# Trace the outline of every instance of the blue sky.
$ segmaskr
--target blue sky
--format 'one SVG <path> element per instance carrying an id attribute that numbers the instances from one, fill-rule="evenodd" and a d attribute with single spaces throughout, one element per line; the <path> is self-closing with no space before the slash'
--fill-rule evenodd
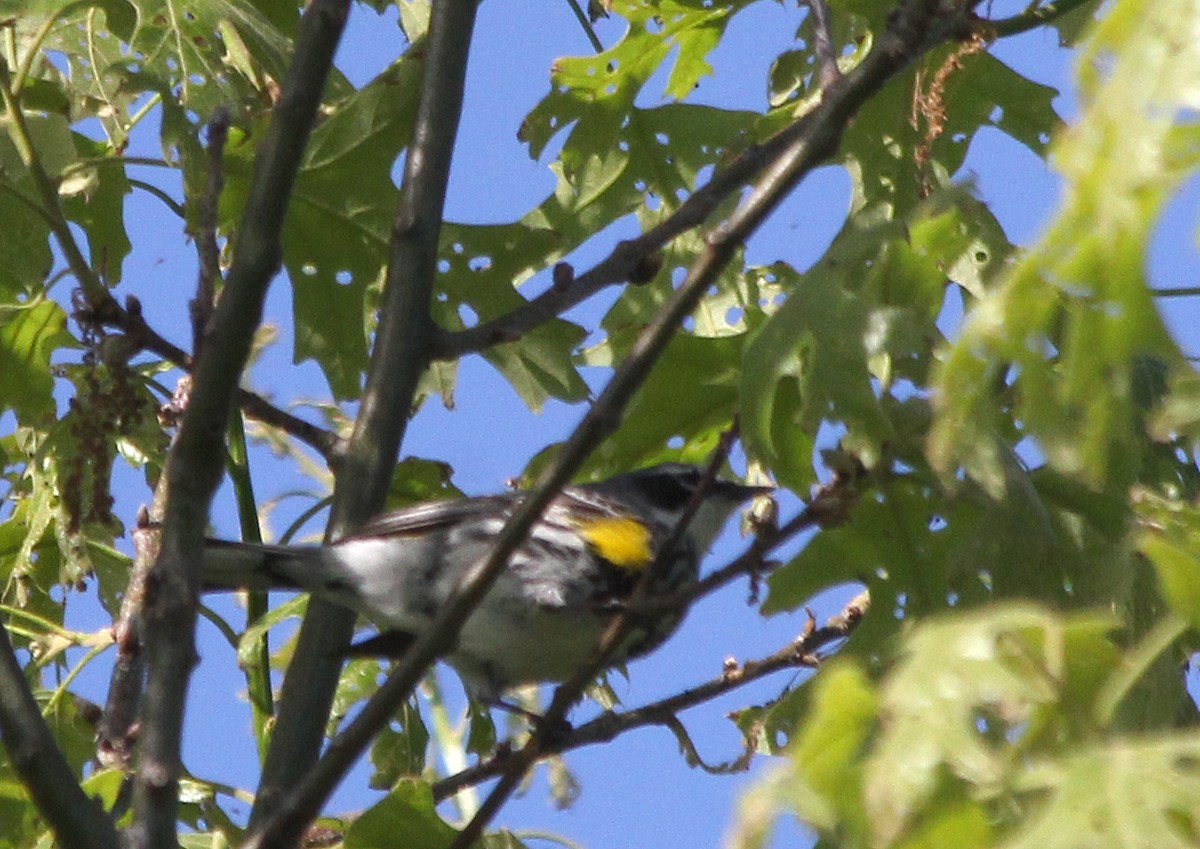
<path id="1" fill-rule="evenodd" d="M 538 203 L 555 185 L 547 164 L 554 148 L 535 163 L 515 136 L 521 118 L 548 90 L 549 67 L 556 56 L 591 52 L 566 2 L 486 1 L 481 8 L 468 80 L 465 110 L 448 198 L 448 219 L 475 223 L 513 220 Z M 557 833 L 588 847 L 687 847 L 719 843 L 739 793 L 769 761 L 760 758 L 750 775 L 714 776 L 686 767 L 669 732 L 652 728 L 624 736 L 610 745 L 573 752 L 567 762 L 583 788 L 579 800 L 566 812 L 552 809 L 540 776 L 526 796 L 505 807 L 496 825 Z M 475 358 L 463 363 L 453 412 L 429 402 L 414 421 L 402 454 L 441 458 L 455 466 L 455 483 L 473 494 L 498 490 L 544 445 L 569 433 L 582 409 L 551 402 L 541 414 L 532 414 L 491 368 Z M 631 667 L 630 683 L 614 679 L 620 698 L 632 706 L 717 675 L 726 656 L 747 659 L 768 654 L 800 630 L 801 616 L 763 619 L 745 604 L 745 587 L 739 586 L 705 599 L 665 649 Z M 185 739 L 185 763 L 198 776 L 252 788 L 257 772 L 247 710 L 232 653 L 205 624 Z M 195 280 L 195 256 L 177 220 L 163 215 L 158 202 L 141 195 L 131 199 L 130 216 L 140 222 L 124 281 L 142 300 L 150 323 L 178 343 L 187 339 L 186 305 Z M 1058 180 L 1037 157 L 997 131 L 984 130 L 973 143 L 963 172 L 1017 242 L 1034 240 L 1056 202 Z M 764 107 L 769 62 L 790 44 L 802 16 L 795 5 L 764 3 L 736 18 L 712 61 L 717 75 L 702 82 L 695 99 L 722 106 Z M 819 256 L 845 217 L 850 183 L 840 170 L 826 167 L 801 186 L 747 248 L 752 263 L 781 258 L 803 268 Z M 319 398 L 325 394 L 316 366 L 291 364 L 289 287 L 282 276 L 273 287 L 267 313 L 284 335 L 254 370 L 254 385 L 282 399 Z M 1197 258 L 1193 235 L 1200 188 L 1194 183 L 1172 204 L 1152 252 L 1150 269 L 1157 285 L 1193 285 Z M 702 754 L 714 762 L 733 758 L 740 750 L 739 736 L 723 714 L 734 707 L 773 697 L 791 679 L 781 676 L 683 715 Z M 402 42 L 392 21 L 356 7 L 337 61 L 356 84 L 368 80 L 396 54 Z M 1067 91 L 1070 55 L 1058 48 L 1054 32 L 1036 32 L 997 44 L 993 53 L 1028 77 Z M 302 486 L 290 464 L 258 454 L 254 471 L 260 500 Z M 129 521 L 148 494 L 137 472 L 118 470 L 118 514 Z M 361 809 L 378 796 L 366 790 L 366 770 L 358 769 L 335 795 L 330 810 Z M 1169 320 L 1191 351 L 1200 351 L 1195 307 L 1183 300 L 1170 304 Z M 569 259 L 580 269 L 602 256 L 627 232 L 614 229 L 595 238 Z M 220 535 L 237 533 L 227 488 L 218 499 L 213 522 Z M 82 678 L 87 695 L 102 700 L 105 682 L 99 665 Z M 736 536 L 728 533 L 707 563 L 720 564 L 738 549 Z M 615 18 L 596 27 L 606 45 L 617 41 L 623 24 Z M 593 324 L 604 303 L 581 306 L 574 318 Z M 842 592 L 818 605 L 820 615 L 836 612 L 845 596 Z M 156 129 L 150 126 L 137 143 L 154 155 Z M 1060 114 L 1072 115 L 1075 101 L 1067 94 L 1056 101 Z M 663 86 L 650 83 L 648 97 L 658 97 Z M 776 845 L 797 845 L 790 831 Z M 163 172 L 143 175 L 165 186 Z M 448 687 L 456 686 L 451 672 L 443 674 Z M 228 600 L 220 608 L 238 617 Z M 995 16 L 1012 13 L 996 5 Z"/>

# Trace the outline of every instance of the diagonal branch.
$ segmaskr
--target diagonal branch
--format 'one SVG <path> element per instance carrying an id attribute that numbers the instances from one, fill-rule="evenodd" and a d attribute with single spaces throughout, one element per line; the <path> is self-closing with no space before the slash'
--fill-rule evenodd
<path id="1" fill-rule="evenodd" d="M 941 40 L 959 21 L 956 16 L 946 27 L 934 25 L 935 0 L 918 0 L 895 16 L 893 26 L 859 67 L 839 80 L 813 112 L 757 150 L 751 164 L 719 177 L 700 190 L 671 218 L 641 236 L 623 243 L 580 281 L 589 285 L 598 281 L 626 279 L 654 248 L 688 229 L 702 224 L 713 207 L 704 206 L 730 185 L 739 185 L 745 175 L 762 171 L 764 175 L 744 204 L 706 239 L 706 246 L 680 287 L 646 327 L 593 405 L 503 527 L 490 554 L 469 571 L 429 628 L 421 634 L 362 712 L 331 742 L 324 756 L 278 806 L 272 818 L 253 825 L 246 849 L 289 846 L 340 779 L 415 686 L 428 666 L 452 645 L 454 636 L 549 502 L 600 441 L 616 429 L 627 404 L 681 324 L 748 235 L 758 227 L 802 177 L 835 151 L 848 121 L 862 103 L 926 47 Z M 530 754 L 504 775 L 478 815 L 455 840 L 454 847 L 470 846 L 511 792 L 545 741 L 539 731 L 525 751 Z M 578 697 L 583 685 L 573 682 L 558 689 L 551 708 L 560 717 Z M 448 349 L 440 344 L 425 351 L 432 356 L 446 356 Z"/>
<path id="2" fill-rule="evenodd" d="M 330 534 L 335 537 L 360 525 L 382 508 L 419 380 L 428 365 L 433 322 L 429 315 L 446 190 L 462 106 L 467 60 L 478 0 L 441 0 L 433 4 L 424 53 L 426 62 L 415 124 L 406 161 L 400 204 L 395 217 L 381 311 L 365 391 L 355 429 L 339 464 Z M 321 745 L 341 663 L 338 649 L 349 644 L 355 615 L 343 608 L 313 600 L 302 627 L 295 655 L 284 682 L 278 720 L 250 824 L 250 845 L 292 847 L 344 770 L 326 755 L 320 780 L 312 768 Z"/>
<path id="3" fill-rule="evenodd" d="M 622 410 L 672 336 L 682 319 L 689 314 L 744 240 L 754 232 L 804 176 L 836 151 L 842 135 L 855 111 L 891 77 L 927 49 L 961 26 L 958 16 L 941 22 L 936 19 L 937 0 L 915 0 L 901 7 L 876 47 L 858 67 L 827 89 L 819 106 L 779 136 L 789 139 L 766 164 L 762 176 L 738 210 L 706 236 L 705 246 L 677 291 L 647 327 L 583 421 L 561 449 L 556 461 L 580 459 L 619 423 Z M 450 849 L 466 849 L 478 839 L 489 821 L 513 793 L 571 707 L 582 696 L 583 690 L 605 663 L 605 653 L 618 644 L 628 617 L 619 617 L 604 635 L 593 662 L 557 689 L 550 706 L 526 747 L 516 756 L 470 822 L 453 840 Z M 606 259 L 593 272 L 605 267 Z M 623 245 L 637 244 L 638 238 Z"/>
<path id="4" fill-rule="evenodd" d="M 77 777 L 63 756 L 47 725 L 18 663 L 6 629 L 0 625 L 0 737 L 8 753 L 9 761 L 53 832 L 58 846 L 64 849 L 117 849 L 120 844 L 112 821 L 96 801 L 88 797 L 80 787 Z"/>
<path id="5" fill-rule="evenodd" d="M 822 650 L 850 635 L 865 611 L 866 601 L 858 596 L 841 613 L 819 628 L 809 625 L 795 641 L 766 657 L 726 669 L 717 677 L 659 701 L 623 712 L 609 712 L 552 739 L 540 750 L 539 757 L 555 755 L 586 746 L 609 742 L 622 734 L 635 729 L 656 725 L 670 726 L 680 712 L 704 703 L 781 670 L 803 667 L 815 668 L 820 664 Z M 474 786 L 505 773 L 511 761 L 522 753 L 503 751 L 478 764 L 435 782 L 432 786 L 433 798 L 439 802 L 467 787 Z"/>
<path id="6" fill-rule="evenodd" d="M 188 680 L 195 660 L 194 633 L 202 552 L 209 505 L 221 478 L 224 459 L 223 437 L 238 383 L 248 357 L 253 334 L 261 318 L 267 287 L 280 265 L 282 227 L 290 195 L 348 11 L 348 0 L 312 0 L 303 14 L 297 32 L 294 57 L 283 82 L 281 95 L 255 162 L 251 188 L 240 227 L 228 279 L 210 322 L 201 354 L 194 370 L 191 398 L 166 466 L 167 498 L 161 556 L 147 583 L 143 616 L 148 674 L 143 705 L 142 733 L 134 785 L 134 822 L 128 835 L 132 849 L 175 846 L 182 725 Z"/>
<path id="7" fill-rule="evenodd" d="M 431 355 L 435 359 L 454 359 L 501 343 L 513 341 L 542 324 L 558 316 L 608 287 L 637 279 L 655 254 L 679 236 L 702 225 L 726 200 L 753 180 L 760 179 L 765 171 L 798 143 L 805 143 L 815 123 L 809 119 L 816 114 L 823 114 L 822 122 L 830 119 L 830 98 L 826 97 L 818 109 L 763 142 L 748 147 L 730 163 L 716 172 L 709 182 L 695 190 L 670 216 L 638 236 L 618 243 L 610 254 L 589 270 L 570 279 L 565 285 L 556 285 L 507 314 L 466 329 L 454 331 L 438 330 Z M 875 63 L 869 57 L 852 74 L 856 80 L 864 79 L 863 71 L 876 66 L 881 54 L 892 48 L 883 43 L 873 52 Z M 833 102 L 845 103 L 847 87 L 843 86 Z"/>

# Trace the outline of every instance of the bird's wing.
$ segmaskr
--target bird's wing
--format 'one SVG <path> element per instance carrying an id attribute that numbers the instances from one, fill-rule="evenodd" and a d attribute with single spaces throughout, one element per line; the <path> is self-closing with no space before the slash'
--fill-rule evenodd
<path id="1" fill-rule="evenodd" d="M 503 516 L 506 510 L 514 504 L 517 495 L 503 495 L 475 497 L 423 503 L 382 514 L 371 520 L 354 534 L 343 539 L 348 540 L 367 537 L 420 534 L 483 516 L 492 515 Z"/>

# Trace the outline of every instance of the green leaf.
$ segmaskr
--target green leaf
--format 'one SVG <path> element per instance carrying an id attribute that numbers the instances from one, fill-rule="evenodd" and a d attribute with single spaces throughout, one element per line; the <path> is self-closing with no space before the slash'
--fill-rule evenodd
<path id="1" fill-rule="evenodd" d="M 301 617 L 306 610 L 308 598 L 306 595 L 299 595 L 273 607 L 264 615 L 249 625 L 241 636 L 237 648 L 238 662 L 240 666 L 256 665 L 258 661 L 258 653 L 261 649 L 261 645 L 269 630 L 289 619 Z"/>
<path id="2" fill-rule="evenodd" d="M 1038 705 L 1055 702 L 1058 697 L 1056 684 L 1065 669 L 1062 622 L 1034 607 L 1009 606 L 982 613 L 927 621 L 906 640 L 904 657 L 881 687 L 881 710 L 885 727 L 866 765 L 866 801 L 876 842 L 886 843 L 898 837 L 931 797 L 943 769 L 976 786 L 976 793 L 988 796 L 999 792 L 1013 768 L 1007 749 L 992 740 L 1017 740 L 1027 718 Z"/>
<path id="3" fill-rule="evenodd" d="M 672 341 L 628 406 L 620 428 L 595 451 L 584 468 L 584 473 L 649 465 L 666 460 L 700 461 L 711 451 L 720 435 L 731 423 L 736 412 L 744 336 L 703 337 L 680 333 Z M 613 347 L 622 348 L 633 335 L 625 334 L 623 338 L 593 348 L 585 355 L 588 365 L 609 365 Z"/>
<path id="4" fill-rule="evenodd" d="M 402 779 L 419 777 L 426 768 L 427 752 L 430 735 L 413 703 L 407 702 L 394 717 L 391 723 L 376 735 L 370 748 L 369 757 L 373 770 L 370 780 L 370 787 L 377 789 L 388 789 Z"/>
<path id="5" fill-rule="evenodd" d="M 440 266 L 433 311 L 442 327 L 457 329 L 505 316 L 527 303 L 515 288 L 556 257 L 560 244 L 553 232 L 520 224 L 476 225 L 449 224 L 443 230 Z M 588 390 L 571 361 L 573 353 L 587 333 L 577 325 L 561 319 L 552 319 L 512 342 L 486 348 L 482 355 L 505 376 L 521 399 L 535 411 L 550 397 L 568 401 L 583 400 Z"/>
<path id="6" fill-rule="evenodd" d="M 933 147 L 933 153 L 950 174 L 958 169 L 974 136 L 985 127 L 993 127 L 1011 137 L 1039 156 L 1045 156 L 1051 136 L 1061 130 L 1061 123 L 1053 107 L 1053 101 L 1060 94 L 1054 88 L 1036 83 L 1018 73 L 991 54 L 984 52 L 963 57 L 959 68 L 948 75 L 944 91 L 945 126 Z"/>
<path id="7" fill-rule="evenodd" d="M 862 794 L 863 762 L 864 750 L 878 720 L 879 700 L 875 689 L 862 670 L 852 662 L 835 663 L 823 671 L 812 692 L 812 706 L 806 721 L 787 752 L 794 768 L 813 795 L 799 794 L 796 801 L 797 811 L 807 822 L 830 830 L 835 824 L 850 822 L 859 829 L 865 825 Z"/>
<path id="8" fill-rule="evenodd" d="M 1072 626 L 1036 607 L 1011 605 L 977 613 L 926 621 L 907 638 L 902 659 L 880 688 L 880 710 L 886 721 L 865 768 L 866 801 L 875 841 L 886 844 L 900 836 L 934 794 L 943 771 L 974 786 L 977 798 L 999 794 L 1017 766 L 1009 750 L 1028 730 L 1028 720 L 1039 706 L 1056 703 L 1069 658 L 1064 652 L 1065 634 Z M 1095 622 L 1080 620 L 1093 634 Z"/>
<path id="9" fill-rule="evenodd" d="M 0 409 L 12 409 L 20 422 L 30 423 L 55 411 L 55 403 L 52 394 L 54 380 L 50 370 L 50 358 L 58 348 L 74 345 L 74 340 L 65 330 L 66 315 L 59 305 L 49 300 L 36 299 L 26 304 L 0 307 L 0 373 L 5 377 L 0 383 Z"/>
<path id="10" fill-rule="evenodd" d="M 583 328 L 561 322 L 544 325 L 524 335 L 520 341 L 488 348 L 483 353 L 484 357 L 503 374 L 523 401 L 531 410 L 538 412 L 549 397 L 567 401 L 581 401 L 588 396 L 588 387 L 571 363 L 570 355 L 588 334 Z"/>
<path id="11" fill-rule="evenodd" d="M 4 834 L 0 834 L 0 847 L 15 849 L 22 849 L 36 844 L 38 840 L 45 832 L 45 826 L 23 784 L 8 764 L 7 752 L 0 752 L 0 821 L 5 824 Z"/>
<path id="12" fill-rule="evenodd" d="M 111 160 L 71 171 L 73 178 L 82 181 L 80 190 L 63 199 L 63 208 L 68 218 L 79 225 L 87 235 L 89 253 L 94 267 L 109 286 L 120 282 L 123 262 L 131 250 L 124 218 L 124 199 L 132 190 L 124 167 L 119 164 L 119 160 Z M 81 158 L 102 157 L 106 152 L 106 146 L 76 134 L 75 143 Z"/>
<path id="13" fill-rule="evenodd" d="M 988 452 L 994 415 L 1008 404 L 1010 382 L 1014 415 L 1054 468 L 1097 487 L 1125 484 L 1137 468 L 1140 452 L 1130 421 L 1139 413 L 1135 390 L 1139 362 L 1150 355 L 1183 369 L 1180 352 L 1167 333 L 1144 279 L 1147 245 L 1152 229 L 1173 189 L 1200 161 L 1194 127 L 1179 127 L 1180 114 L 1194 103 L 1194 81 L 1200 73 L 1200 48 L 1192 38 L 1179 45 L 1171 27 L 1129 27 L 1128 20 L 1195 20 L 1196 12 L 1191 0 L 1127 0 L 1096 28 L 1079 66 L 1084 112 L 1078 124 L 1058 142 L 1054 158 L 1065 178 L 1066 190 L 1060 211 L 1043 239 L 971 313 L 937 375 L 938 415 L 930 436 L 929 453 L 934 466 L 947 477 L 961 468 L 980 481 L 995 481 L 995 460 Z"/>
<path id="14" fill-rule="evenodd" d="M 878 251 L 877 232 L 869 239 L 850 239 L 857 249 L 840 251 L 838 260 L 829 257 L 790 287 L 792 291 L 783 307 L 752 336 L 744 355 L 741 393 L 742 435 L 753 455 L 773 469 L 783 483 L 801 492 L 815 481 L 812 452 L 816 431 L 822 421 L 837 421 L 847 426 L 849 438 L 864 451 L 862 459 L 869 467 L 878 460 L 878 447 L 890 430 L 872 386 L 868 362 L 869 315 L 867 306 L 844 286 L 845 276 Z M 780 264 L 775 271 L 781 277 L 791 274 Z"/>
<path id="15" fill-rule="evenodd" d="M 18 297 L 36 292 L 52 269 L 53 258 L 49 246 L 49 229 L 45 219 L 35 211 L 37 207 L 31 185 L 21 185 L 19 198 L 15 195 L 16 187 L 0 192 L 0 220 L 4 220 L 4 238 L 0 240 L 0 295 L 9 304 Z"/>
<path id="16" fill-rule="evenodd" d="M 1200 513 L 1194 504 L 1157 496 L 1145 491 L 1138 491 L 1135 504 L 1139 520 L 1136 546 L 1152 563 L 1158 576 L 1162 594 L 1172 610 L 1190 624 L 1193 629 L 1200 629 Z"/>
<path id="17" fill-rule="evenodd" d="M 383 799 L 365 811 L 346 831 L 344 842 L 345 849 L 408 849 L 415 847 L 430 849 L 448 845 L 457 833 L 437 815 L 428 783 L 413 781 L 402 781 Z"/>
<path id="18" fill-rule="evenodd" d="M 1094 746 L 1058 761 L 1040 764 L 1023 784 L 1023 789 L 1048 797 L 1035 811 L 1028 826 L 1000 845 L 1004 849 L 1182 849 L 1195 845 L 1196 825 L 1200 820 L 1200 742 L 1193 733 L 1152 739 L 1125 739 Z"/>
<path id="19" fill-rule="evenodd" d="M 314 130 L 285 224 L 284 262 L 294 289 L 295 361 L 314 359 L 322 369 L 337 400 L 357 397 L 366 366 L 369 319 L 366 307 L 367 288 L 378 284 L 387 259 L 387 249 L 397 192 L 391 178 L 392 165 L 410 135 L 420 63 L 407 57 L 354 95 L 336 104 L 330 116 Z M 236 189 L 243 198 L 249 184 L 241 181 Z"/>
<path id="20" fill-rule="evenodd" d="M 596 56 L 558 59 L 552 72 L 552 90 L 526 117 L 517 136 L 529 144 L 530 155 L 538 159 L 554 135 L 569 130 L 557 162 L 551 166 L 562 177 L 556 190 L 525 223 L 561 233 L 570 247 L 618 218 L 636 210 L 658 218 L 675 208 L 682 193 L 691 190 L 697 170 L 721 162 L 754 115 L 676 103 L 648 110 L 634 106 L 638 94 L 657 69 L 678 47 L 677 60 L 668 80 L 669 95 L 681 97 L 688 95 L 708 68 L 704 58 L 732 14 L 746 4 L 739 2 L 717 7 L 701 3 L 671 2 L 661 7 L 624 3 L 620 12 L 630 25 L 620 42 Z"/>
<path id="21" fill-rule="evenodd" d="M 143 69 L 179 84 L 178 100 L 190 111 L 206 118 L 219 106 L 228 102 L 228 87 L 244 86 L 261 93 L 270 85 L 277 85 L 283 78 L 291 50 L 291 42 L 248 0 L 219 0 L 180 7 L 166 0 L 131 0 L 137 15 L 137 25 L 127 37 L 130 47 L 146 58 L 137 62 Z"/>
<path id="22" fill-rule="evenodd" d="M 49 230 L 46 214 L 32 178 L 7 131 L 8 120 L 0 118 L 0 205 L 0 218 L 4 223 L 4 238 L 0 239 L 0 295 L 5 295 L 5 301 L 38 292 L 54 265 L 48 242 Z M 63 115 L 25 113 L 24 119 L 40 164 L 53 178 L 75 159 L 68 119 Z"/>
<path id="23" fill-rule="evenodd" d="M 867 832 L 862 785 L 864 752 L 877 725 L 878 700 L 873 686 L 857 663 L 840 660 L 821 670 L 808 691 L 809 708 L 805 722 L 787 749 L 787 762 L 774 768 L 741 799 L 730 845 L 752 849 L 764 846 L 771 826 L 782 812 L 792 813 L 824 835 L 838 838 L 838 846 L 863 846 Z"/>

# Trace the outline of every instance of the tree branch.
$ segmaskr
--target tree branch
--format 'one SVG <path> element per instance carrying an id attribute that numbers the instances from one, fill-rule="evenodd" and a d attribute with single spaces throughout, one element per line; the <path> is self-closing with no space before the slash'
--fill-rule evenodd
<path id="1" fill-rule="evenodd" d="M 0 626 L 0 734 L 12 765 L 40 813 L 49 825 L 61 849 L 118 849 L 120 844 L 112 821 L 99 805 L 84 793 L 75 774 L 63 756 L 40 711 L 15 655 L 6 628 Z"/>
<path id="2" fill-rule="evenodd" d="M 815 35 L 814 47 L 818 62 L 818 82 L 822 90 L 831 85 L 841 76 L 833 43 L 832 31 L 829 8 L 825 0 L 805 0 L 810 10 Z"/>
<path id="3" fill-rule="evenodd" d="M 136 849 L 156 849 L 175 845 L 181 736 L 187 684 L 195 657 L 194 631 L 204 537 L 209 505 L 222 475 L 224 452 L 223 437 L 236 389 L 250 351 L 253 334 L 261 318 L 267 287 L 280 265 L 282 226 L 295 178 L 348 12 L 348 0 L 311 0 L 298 25 L 294 58 L 283 82 L 281 95 L 255 163 L 251 187 L 234 249 L 232 265 L 194 371 L 191 398 L 165 469 L 168 491 L 160 560 L 148 579 L 143 613 L 148 671 L 134 791 L 134 821 L 128 843 Z"/>
<path id="4" fill-rule="evenodd" d="M 987 37 L 1006 37 L 1020 34 L 1055 20 L 1096 0 L 1054 0 L 1008 18 L 997 20 L 984 19 L 981 23 L 986 27 Z"/>
<path id="5" fill-rule="evenodd" d="M 86 306 L 75 314 L 78 321 L 116 328 L 124 333 L 136 349 L 150 351 L 187 372 L 191 373 L 195 363 L 189 354 L 160 335 L 146 323 L 141 313 L 140 304 L 132 297 L 127 299 L 127 305 L 123 307 L 105 291 L 98 302 L 89 301 Z M 328 462 L 335 463 L 343 442 L 337 434 L 306 421 L 272 404 L 261 396 L 240 387 L 235 392 L 236 403 L 248 416 L 285 432 L 313 448 Z"/>
<path id="6" fill-rule="evenodd" d="M 380 317 L 365 390 L 354 433 L 339 466 L 330 534 L 334 537 L 353 529 L 378 512 L 383 505 L 419 380 L 428 364 L 434 325 L 429 313 L 436 273 L 437 251 L 449 172 L 462 106 L 467 59 L 477 6 L 476 0 L 440 0 L 434 3 L 424 52 L 426 65 L 393 233 Z M 338 648 L 348 645 L 355 617 L 347 610 L 314 599 L 303 624 L 293 662 L 285 679 L 276 729 L 250 825 L 250 846 L 292 847 L 354 757 L 341 761 L 338 756 L 364 725 L 362 715 L 335 740 L 318 766 L 311 768 L 319 750 L 340 667 Z M 392 713 L 376 720 L 380 728 Z M 392 691 L 403 686 L 392 682 Z"/>
<path id="7" fill-rule="evenodd" d="M 137 734 L 136 718 L 145 668 L 141 639 L 141 613 L 144 601 L 148 576 L 159 554 L 166 482 L 161 480 L 155 490 L 152 508 L 139 510 L 136 524 L 131 533 L 135 555 L 133 565 L 113 631 L 116 654 L 104 711 L 96 733 L 96 757 L 101 764 L 129 769 Z"/>
<path id="8" fill-rule="evenodd" d="M 318 809 L 336 783 L 408 695 L 430 664 L 453 644 L 454 636 L 549 502 L 598 443 L 617 428 L 624 408 L 680 325 L 748 234 L 752 232 L 804 175 L 836 150 L 847 120 L 866 99 L 925 46 L 943 37 L 946 28 L 933 26 L 933 0 L 922 0 L 913 11 L 906 9 L 864 63 L 833 86 L 816 110 L 768 143 L 740 174 L 765 170 L 766 175 L 740 209 L 708 238 L 706 247 L 681 286 L 646 327 L 597 400 L 502 528 L 492 551 L 465 576 L 429 628 L 421 634 L 362 712 L 331 742 L 323 758 L 280 804 L 274 816 L 253 826 L 247 849 L 286 846 Z M 590 272 L 592 283 L 625 278 L 657 245 L 703 222 L 708 213 L 704 206 L 727 184 L 737 184 L 733 176 L 725 175 L 698 191 L 672 218 L 642 236 L 618 245 L 610 257 Z M 482 812 L 456 839 L 455 846 L 469 846 L 517 783 L 503 779 Z M 560 686 L 551 708 L 561 715 L 579 694 Z M 535 756 L 542 739 L 536 732 L 529 751 Z M 449 350 L 440 346 L 425 351 L 440 357 Z"/>
<path id="9" fill-rule="evenodd" d="M 811 619 L 802 633 L 793 643 L 766 657 L 726 669 L 717 677 L 667 698 L 624 712 L 608 712 L 548 741 L 538 753 L 538 758 L 559 754 L 586 746 L 609 742 L 622 734 L 635 729 L 655 725 L 670 726 L 680 712 L 702 704 L 783 669 L 818 666 L 821 659 L 818 653 L 833 643 L 849 636 L 865 611 L 866 600 L 860 595 L 821 628 L 814 628 Z M 513 760 L 522 756 L 522 752 L 502 751 L 469 768 L 435 782 L 432 786 L 433 799 L 439 802 L 465 788 L 504 774 Z"/>
<path id="10" fill-rule="evenodd" d="M 729 197 L 738 192 L 798 144 L 807 144 L 813 127 L 830 120 L 832 103 L 839 109 L 846 107 L 848 94 L 858 84 L 840 87 L 838 96 L 831 98 L 827 89 L 824 99 L 817 109 L 765 141 L 747 148 L 730 163 L 716 172 L 709 182 L 695 190 L 670 216 L 637 237 L 618 243 L 606 258 L 565 285 L 556 285 L 507 314 L 462 330 L 437 332 L 431 356 L 436 360 L 454 359 L 501 343 L 514 341 L 544 323 L 558 316 L 606 288 L 635 279 L 651 258 L 677 237 L 703 224 Z M 897 49 L 894 37 L 891 46 L 882 43 L 872 53 L 851 75 L 860 82 L 868 78 L 886 51 Z M 817 114 L 825 116 L 816 122 L 811 119 Z M 955 21 L 955 28 L 961 28 L 961 21 Z M 850 103 L 859 95 L 851 94 Z"/>
<path id="11" fill-rule="evenodd" d="M 230 123 L 230 116 L 227 109 L 219 108 L 210 120 L 208 127 L 208 179 L 204 195 L 199 203 L 198 230 L 194 237 L 199 264 L 196 296 L 190 305 L 193 335 L 192 356 L 197 356 L 201 349 L 207 324 L 211 315 L 216 295 L 216 281 L 221 279 L 219 248 L 217 242 L 218 206 L 224 183 L 224 167 L 223 156 Z"/>
<path id="12" fill-rule="evenodd" d="M 775 156 L 766 163 L 762 177 L 739 207 L 706 237 L 705 247 L 690 268 L 684 281 L 639 337 L 599 398 L 555 458 L 559 462 L 580 462 L 587 452 L 618 425 L 622 410 L 676 330 L 739 247 L 805 175 L 837 150 L 842 134 L 857 109 L 891 77 L 930 46 L 963 26 L 959 16 L 938 22 L 936 0 L 912 0 L 900 8 L 873 52 L 856 68 L 824 92 L 820 105 L 778 136 L 788 140 L 786 144 L 778 143 Z M 450 849 L 465 849 L 474 843 L 538 757 L 544 745 L 603 661 L 604 646 L 616 645 L 623 618 L 616 621 L 603 636 L 596 661 L 557 689 L 545 716 L 519 757 L 515 758 L 474 816 L 452 842 Z M 638 244 L 639 238 L 619 245 L 614 257 L 626 246 Z M 660 224 L 641 239 L 663 228 Z M 605 268 L 607 260 L 592 271 Z"/>

